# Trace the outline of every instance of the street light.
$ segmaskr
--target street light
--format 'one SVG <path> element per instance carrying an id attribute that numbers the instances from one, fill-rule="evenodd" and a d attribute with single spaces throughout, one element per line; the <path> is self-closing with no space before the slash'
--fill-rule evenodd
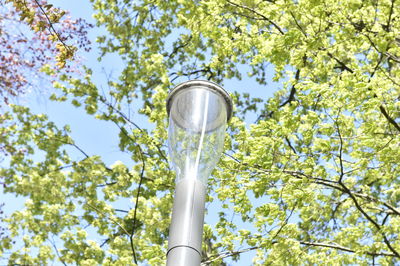
<path id="1" fill-rule="evenodd" d="M 167 266 L 193 266 L 200 265 L 201 259 L 201 248 L 204 218 L 204 209 L 207 180 L 222 154 L 226 125 L 232 115 L 232 101 L 229 95 L 223 88 L 212 82 L 199 80 L 193 80 L 181 84 L 174 88 L 170 93 L 167 100 L 167 109 L 169 117 L 169 152 L 176 174 L 176 185 L 171 224 L 170 227 L 167 260 Z"/>

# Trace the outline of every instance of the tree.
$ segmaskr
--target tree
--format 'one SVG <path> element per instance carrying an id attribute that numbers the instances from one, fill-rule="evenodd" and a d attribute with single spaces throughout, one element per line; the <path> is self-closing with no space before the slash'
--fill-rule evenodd
<path id="1" fill-rule="evenodd" d="M 0 107 L 4 112 L 12 99 L 13 100 L 31 90 L 41 86 L 48 87 L 49 83 L 57 79 L 56 75 L 47 75 L 40 70 L 46 70 L 51 65 L 55 65 L 57 73 L 73 73 L 77 71 L 76 65 L 80 58 L 75 54 L 78 47 L 86 51 L 90 51 L 87 29 L 92 26 L 81 19 L 72 20 L 66 11 L 56 8 L 42 0 L 24 1 L 16 0 L 0 1 L 1 8 L 0 14 L 0 55 Z M 0 152 L 4 155 L 15 152 L 14 148 L 0 143 Z M 0 125 L 5 119 L 0 117 Z M 42 88 L 41 93 L 45 92 Z"/>
<path id="2" fill-rule="evenodd" d="M 166 94 L 177 82 L 191 78 L 203 78 L 220 82 L 248 75 L 267 91 L 271 78 L 282 87 L 269 99 L 255 98 L 250 90 L 244 94 L 234 93 L 236 113 L 230 124 L 225 154 L 209 181 L 208 201 L 220 203 L 219 220 L 215 225 L 205 225 L 203 264 L 220 265 L 228 258 L 236 260 L 245 252 L 256 250 L 253 264 L 295 265 L 302 264 L 373 264 L 392 265 L 400 262 L 400 186 L 399 182 L 400 134 L 399 3 L 393 0 L 379 1 L 284 1 L 211 0 L 207 1 L 98 1 L 93 1 L 98 26 L 105 26 L 110 34 L 96 38 L 103 57 L 108 54 L 118 54 L 126 65 L 118 79 L 108 81 L 109 90 L 102 92 L 92 77 L 92 71 L 86 67 L 86 76 L 61 75 L 61 81 L 54 84 L 59 91 L 53 100 L 68 101 L 97 118 L 115 125 L 119 130 L 120 149 L 131 154 L 133 165 L 128 166 L 118 162 L 108 167 L 99 156 L 89 156 L 69 136 L 68 128 L 59 129 L 43 115 L 32 114 L 26 107 L 16 106 L 2 119 L 18 121 L 18 126 L 3 128 L 2 141 L 16 148 L 26 149 L 27 153 L 13 155 L 9 166 L 3 167 L 0 173 L 5 177 L 6 192 L 29 197 L 25 209 L 14 213 L 7 220 L 12 238 L 21 238 L 24 249 L 13 249 L 9 239 L 1 240 L 0 251 L 10 250 L 9 263 L 38 264 L 57 259 L 64 264 L 77 263 L 81 265 L 106 264 L 141 264 L 160 265 L 164 264 L 175 175 L 168 165 L 165 146 L 167 121 L 165 107 Z M 133 106 L 154 126 L 145 129 L 127 115 L 126 104 Z M 255 112 L 259 118 L 247 128 L 244 120 L 246 112 Z M 68 153 L 70 146 L 82 154 L 82 160 L 72 160 Z M 38 150 L 45 155 L 42 161 L 34 162 L 30 156 Z M 118 202 L 130 200 L 132 209 L 119 209 Z M 245 74 L 244 65 L 251 69 Z"/>
<path id="3" fill-rule="evenodd" d="M 8 104 L 10 97 L 15 97 L 24 93 L 35 85 L 35 81 L 39 80 L 43 82 L 47 75 L 38 75 L 40 69 L 47 64 L 57 64 L 58 70 L 70 71 L 74 71 L 74 65 L 71 61 L 75 58 L 76 60 L 75 52 L 77 48 L 88 49 L 87 28 L 91 26 L 80 19 L 76 20 L 72 20 L 65 11 L 55 7 L 42 0 L 23 1 L 19 0 L 9 0 L 0 2 L 2 8 L 0 12 L 0 50 L 1 54 L 0 59 L 0 95 L 4 103 Z"/>
<path id="4" fill-rule="evenodd" d="M 70 73 L 76 71 L 75 64 L 72 60 L 78 58 L 75 54 L 77 47 L 87 50 L 89 42 L 86 35 L 87 29 L 91 26 L 81 19 L 73 20 L 67 16 L 67 12 L 52 6 L 45 1 L 23 1 L 18 0 L 14 1 L 0 1 L 0 109 L 2 113 L 7 110 L 7 106 L 17 98 L 21 98 L 27 92 L 38 87 L 50 84 L 57 77 L 49 77 L 39 70 L 49 64 L 56 64 L 58 72 Z M 13 155 L 24 152 L 24 149 L 18 150 L 2 141 L 0 141 L 0 163 L 9 155 Z M 13 125 L 13 121 L 6 121 L 5 116 L 0 115 L 0 125 L 4 127 Z M 0 227 L 0 238 L 4 237 L 7 233 L 4 227 Z M 0 217 L 4 216 L 2 209 L 4 204 L 0 203 Z M 5 134 L 4 130 L 0 130 L 1 134 Z M 41 93 L 45 93 L 45 90 L 41 89 Z M 0 136 L 2 140 L 6 136 Z M 2 178 L 0 184 L 4 184 Z"/>

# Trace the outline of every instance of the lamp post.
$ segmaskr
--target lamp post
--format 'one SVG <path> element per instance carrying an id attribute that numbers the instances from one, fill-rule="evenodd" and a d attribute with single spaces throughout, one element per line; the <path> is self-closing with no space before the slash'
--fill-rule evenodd
<path id="1" fill-rule="evenodd" d="M 232 101 L 229 95 L 223 88 L 212 82 L 199 80 L 193 80 L 181 84 L 174 88 L 170 93 L 167 100 L 167 109 L 169 117 L 169 130 L 168 137 L 170 157 L 176 172 L 176 183 L 172 217 L 169 234 L 167 261 L 167 266 L 196 266 L 201 264 L 201 248 L 204 219 L 204 213 L 207 179 L 217 163 L 223 150 L 224 137 L 227 123 L 232 115 Z"/>

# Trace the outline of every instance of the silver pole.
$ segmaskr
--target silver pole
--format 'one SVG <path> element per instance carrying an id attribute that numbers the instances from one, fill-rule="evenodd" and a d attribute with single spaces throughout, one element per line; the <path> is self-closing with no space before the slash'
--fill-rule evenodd
<path id="1" fill-rule="evenodd" d="M 169 234 L 169 239 L 167 257 L 167 266 L 199 266 L 201 262 L 201 249 L 203 229 L 204 219 L 204 212 L 206 189 L 205 185 L 199 180 L 195 178 L 182 178 L 176 185 L 171 224 Z"/>
<path id="2" fill-rule="evenodd" d="M 232 116 L 232 101 L 229 95 L 223 88 L 216 84 L 208 81 L 192 80 L 179 85 L 170 92 L 167 101 L 167 109 L 170 120 L 169 129 L 169 147 L 173 164 L 178 175 L 176 184 L 167 255 L 167 266 L 199 266 L 201 262 L 201 253 L 207 178 L 211 171 L 215 166 L 223 149 L 224 131 L 226 124 Z"/>

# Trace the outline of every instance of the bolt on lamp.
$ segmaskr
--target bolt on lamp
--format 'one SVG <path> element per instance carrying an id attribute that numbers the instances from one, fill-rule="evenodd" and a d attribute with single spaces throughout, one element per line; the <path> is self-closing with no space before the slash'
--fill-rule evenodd
<path id="1" fill-rule="evenodd" d="M 172 90 L 167 99 L 167 110 L 169 117 L 169 128 L 168 139 L 171 162 L 176 172 L 176 185 L 171 224 L 170 226 L 167 259 L 167 266 L 196 266 L 201 264 L 201 247 L 203 230 L 205 201 L 207 182 L 208 177 L 216 165 L 222 153 L 226 126 L 232 115 L 232 100 L 226 91 L 218 85 L 209 81 L 197 80 L 192 80 L 179 85 Z"/>

